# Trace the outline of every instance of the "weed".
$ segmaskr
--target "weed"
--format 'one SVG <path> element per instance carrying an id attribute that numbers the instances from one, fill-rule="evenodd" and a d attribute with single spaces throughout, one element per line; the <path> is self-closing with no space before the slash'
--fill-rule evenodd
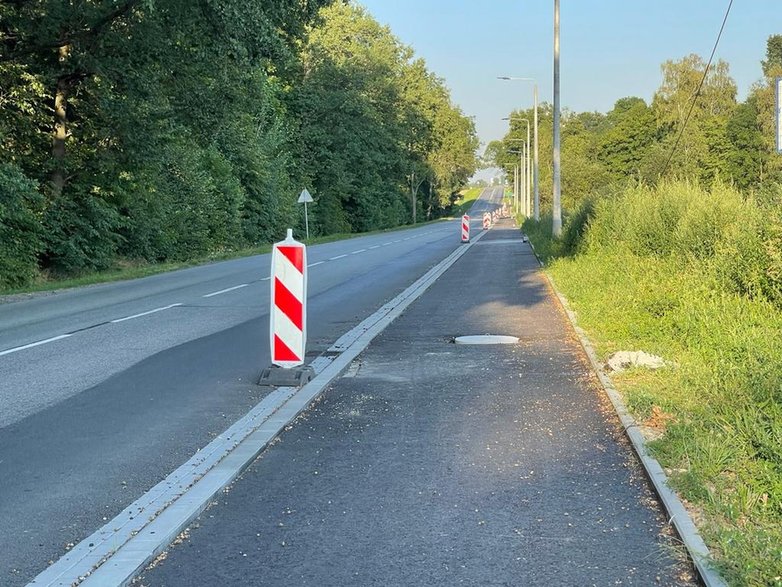
<path id="1" fill-rule="evenodd" d="M 639 421 L 656 421 L 665 415 L 661 437 L 650 443 L 650 450 L 668 471 L 673 487 L 702 514 L 698 522 L 727 580 L 734 585 L 782 585 L 782 294 L 782 213 L 779 208 L 745 198 L 731 187 L 718 184 L 708 191 L 692 183 L 664 183 L 654 189 L 635 185 L 619 195 L 594 201 L 565 219 L 562 239 L 551 238 L 550 218 L 526 222 L 523 228 L 546 263 L 547 271 L 577 313 L 580 326 L 586 330 L 603 359 L 616 350 L 644 350 L 664 357 L 676 367 L 648 373 L 634 371 L 614 376 L 614 383 Z"/>

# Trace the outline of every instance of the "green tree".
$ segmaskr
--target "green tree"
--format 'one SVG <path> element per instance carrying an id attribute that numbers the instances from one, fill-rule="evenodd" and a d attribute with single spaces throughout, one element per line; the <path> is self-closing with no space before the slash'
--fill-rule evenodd
<path id="1" fill-rule="evenodd" d="M 667 61 L 662 65 L 663 81 L 653 99 L 652 106 L 661 136 L 661 142 L 658 148 L 652 151 L 646 161 L 646 180 L 654 181 L 663 172 L 688 178 L 697 178 L 708 182 L 721 175 L 725 175 L 724 156 L 728 148 L 725 132 L 727 122 L 736 106 L 736 85 L 730 76 L 728 64 L 720 60 L 711 68 L 701 86 L 706 65 L 699 56 L 692 54 L 678 61 Z M 678 136 L 681 135 L 676 151 L 673 150 Z M 670 163 L 666 171 L 665 164 L 670 158 Z M 680 133 L 686 122 L 686 132 Z M 696 98 L 700 85 L 700 93 Z"/>
<path id="2" fill-rule="evenodd" d="M 618 100 L 613 108 L 606 116 L 606 123 L 597 140 L 596 154 L 614 180 L 620 180 L 639 177 L 642 163 L 655 141 L 657 134 L 654 114 L 642 98 L 631 97 Z"/>

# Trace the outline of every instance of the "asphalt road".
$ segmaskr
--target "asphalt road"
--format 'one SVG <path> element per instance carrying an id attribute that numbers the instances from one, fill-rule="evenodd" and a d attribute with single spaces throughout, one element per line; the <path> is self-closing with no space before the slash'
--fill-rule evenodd
<path id="1" fill-rule="evenodd" d="M 581 346 L 520 232 L 505 221 L 485 235 L 379 336 L 328 389 L 192 524 L 185 535 L 136 580 L 145 587 L 179 587 L 195 585 L 318 586 L 585 586 L 691 587 L 696 584 L 691 570 L 611 407 L 604 397 Z M 509 345 L 454 345 L 454 337 L 488 333 L 517 336 L 520 342 Z"/>
<path id="2" fill-rule="evenodd" d="M 131 503 L 255 405 L 267 392 L 253 383 L 260 369 L 268 365 L 269 255 L 207 265 L 133 281 L 85 288 L 0 305 L 0 559 L 0 585 L 24 585 L 49 563 Z M 459 246 L 459 225 L 454 221 L 309 247 L 308 355 L 313 357 Z M 473 230 L 479 229 L 479 213 L 500 201 L 501 188 L 486 189 L 474 209 Z"/>

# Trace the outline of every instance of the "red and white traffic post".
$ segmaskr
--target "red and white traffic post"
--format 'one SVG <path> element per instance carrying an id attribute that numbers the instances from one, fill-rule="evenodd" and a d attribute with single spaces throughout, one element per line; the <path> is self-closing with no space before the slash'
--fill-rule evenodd
<path id="1" fill-rule="evenodd" d="M 461 225 L 461 243 L 469 243 L 470 239 L 470 216 L 465 214 L 462 218 Z"/>
<path id="2" fill-rule="evenodd" d="M 483 215 L 483 230 L 487 230 L 490 228 L 491 224 L 491 216 L 488 212 L 484 212 Z"/>
<path id="3" fill-rule="evenodd" d="M 292 229 L 288 229 L 286 239 L 274 245 L 271 257 L 270 347 L 272 367 L 263 370 L 259 384 L 285 386 L 298 386 L 309 381 L 312 375 L 312 369 L 303 366 L 306 346 L 307 266 L 305 245 L 293 239 Z"/>

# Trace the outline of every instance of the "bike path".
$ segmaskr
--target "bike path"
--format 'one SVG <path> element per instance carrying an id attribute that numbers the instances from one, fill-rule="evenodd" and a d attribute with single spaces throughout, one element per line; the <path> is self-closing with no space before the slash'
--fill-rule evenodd
<path id="1" fill-rule="evenodd" d="M 187 534 L 136 581 L 147 587 L 203 585 L 541 585 L 695 585 L 692 572 L 608 402 L 603 398 L 585 355 L 529 247 L 509 221 L 503 221 L 479 241 L 370 345 L 354 364 L 193 524 Z M 454 345 L 454 337 L 481 334 L 515 335 L 520 341 L 513 345 Z"/>

